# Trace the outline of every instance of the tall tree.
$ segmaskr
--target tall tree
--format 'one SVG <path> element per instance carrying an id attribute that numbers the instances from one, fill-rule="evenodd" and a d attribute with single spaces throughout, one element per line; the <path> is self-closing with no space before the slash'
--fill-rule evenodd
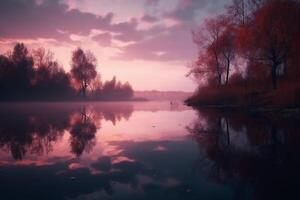
<path id="1" fill-rule="evenodd" d="M 244 26 L 252 21 L 254 17 L 255 12 L 267 2 L 269 0 L 232 0 L 232 4 L 227 7 L 227 11 L 228 17 L 229 15 L 233 22 L 239 25 Z"/>
<path id="2" fill-rule="evenodd" d="M 18 92 L 23 93 L 24 97 L 28 95 L 28 89 L 30 88 L 32 79 L 33 79 L 34 75 L 33 63 L 33 59 L 31 55 L 30 56 L 28 50 L 26 47 L 23 43 L 17 43 L 14 48 L 11 57 L 14 67 L 15 73 L 14 71 L 15 78 L 12 88 L 16 89 Z"/>
<path id="3" fill-rule="evenodd" d="M 230 68 L 235 54 L 235 28 L 227 16 L 222 15 L 211 19 L 206 20 L 204 24 L 197 33 L 193 32 L 194 41 L 197 45 L 199 49 L 199 56 L 197 61 L 192 70 L 192 73 L 202 76 L 208 75 L 207 79 L 216 79 L 217 85 L 228 84 Z"/>
<path id="4" fill-rule="evenodd" d="M 242 39 L 245 41 L 244 49 L 250 53 L 253 60 L 262 65 L 268 65 L 270 68 L 270 75 L 273 89 L 277 89 L 278 82 L 279 68 L 287 63 L 293 51 L 294 41 L 297 41 L 300 32 L 299 23 L 294 20 L 300 18 L 300 7 L 298 2 L 291 0 L 281 1 L 283 0 L 275 0 L 273 1 L 269 1 L 262 7 L 256 11 L 254 23 L 246 29 L 246 33 Z"/>
<path id="5" fill-rule="evenodd" d="M 96 78 L 97 74 L 96 67 L 96 58 L 90 51 L 84 52 L 80 47 L 73 52 L 72 58 L 71 73 L 72 77 L 79 86 L 80 88 L 80 93 L 82 93 L 83 97 L 86 98 L 87 90 L 88 87 L 92 80 Z"/>
<path id="6" fill-rule="evenodd" d="M 229 81 L 230 72 L 231 68 L 233 59 L 234 61 L 235 55 L 235 27 L 228 22 L 225 23 L 227 24 L 224 24 L 226 27 L 219 38 L 218 43 L 218 48 L 220 48 L 219 52 L 220 51 L 222 55 L 221 58 L 221 64 L 225 65 L 223 67 L 225 70 L 225 85 L 227 85 Z"/>
<path id="7" fill-rule="evenodd" d="M 223 26 L 221 26 L 222 22 L 221 17 L 215 17 L 217 18 L 207 19 L 204 23 L 200 28 L 200 29 L 193 33 L 193 37 L 194 41 L 198 47 L 199 51 L 199 56 L 195 67 L 192 72 L 195 74 L 208 75 L 208 79 L 215 78 L 218 84 L 221 85 L 222 83 L 222 75 L 224 70 L 221 64 L 221 53 L 218 42 L 221 35 L 223 31 Z"/>
<path id="8" fill-rule="evenodd" d="M 32 50 L 32 53 L 34 61 L 35 67 L 39 68 L 44 67 L 48 68 L 48 66 L 50 66 L 54 59 L 54 54 L 53 52 L 42 47 L 35 49 Z"/>
<path id="9" fill-rule="evenodd" d="M 70 79 L 68 75 L 64 70 L 62 66 L 59 65 L 57 61 L 54 60 L 54 54 L 50 50 L 46 50 L 43 48 L 39 48 L 34 50 L 33 51 L 33 55 L 35 66 L 35 72 L 34 85 L 33 89 L 36 97 L 40 99 L 44 99 L 45 98 L 49 99 L 60 98 L 69 98 L 72 92 L 73 94 L 73 89 L 70 84 Z"/>

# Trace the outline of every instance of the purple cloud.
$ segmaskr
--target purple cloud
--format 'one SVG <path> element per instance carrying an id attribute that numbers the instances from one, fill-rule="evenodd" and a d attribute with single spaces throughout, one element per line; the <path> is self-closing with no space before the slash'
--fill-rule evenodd
<path id="1" fill-rule="evenodd" d="M 194 56 L 196 51 L 192 41 L 190 31 L 194 22 L 197 13 L 206 9 L 210 6 L 215 4 L 217 9 L 221 5 L 220 1 L 214 0 L 178 0 L 178 3 L 173 10 L 155 15 L 153 13 L 149 14 L 146 10 L 141 10 L 142 13 L 147 13 L 138 19 L 134 18 L 120 22 L 114 22 L 113 18 L 114 14 L 110 12 L 102 15 L 98 15 L 70 8 L 60 0 L 44 0 L 39 3 L 35 0 L 9 0 L 0 2 L 0 23 L 2 28 L 0 31 L 0 39 L 10 38 L 13 39 L 34 39 L 41 38 L 54 39 L 65 42 L 74 43 L 70 38 L 71 34 L 82 36 L 89 36 L 93 28 L 104 32 L 91 38 L 102 46 L 110 46 L 113 40 L 118 40 L 124 42 L 133 42 L 126 46 L 119 47 L 122 53 L 115 57 L 119 59 L 130 59 L 153 60 L 165 61 L 180 60 L 189 60 Z M 145 6 L 157 6 L 161 0 L 145 0 Z M 172 18 L 179 22 L 177 25 L 170 26 L 163 20 Z M 141 29 L 140 23 L 148 22 L 152 25 L 146 29 Z"/>
<path id="2" fill-rule="evenodd" d="M 116 58 L 124 60 L 153 60 L 160 61 L 183 60 L 189 60 L 193 58 L 196 54 L 196 49 L 192 42 L 190 33 L 188 27 L 184 27 L 180 24 L 179 26 L 173 27 L 166 32 L 161 32 L 154 37 L 132 44 L 126 46 L 121 49 L 122 53 L 117 56 Z"/>
<path id="3" fill-rule="evenodd" d="M 9 1 L 0 2 L 0 23 L 2 27 L 2 31 L 0 31 L 0 37 L 5 38 L 10 38 L 35 39 L 39 37 L 48 38 L 54 38 L 60 40 L 68 40 L 68 35 L 72 33 L 85 35 L 89 33 L 91 29 L 97 28 L 102 29 L 109 28 L 113 16 L 111 12 L 104 16 L 98 16 L 88 13 L 84 13 L 77 10 L 68 10 L 67 6 L 59 3 L 59 0 L 45 1 L 38 5 L 35 0 L 29 0 L 25 1 L 19 0 L 11 0 Z M 68 33 L 63 35 L 61 31 Z"/>
<path id="4" fill-rule="evenodd" d="M 102 33 L 97 35 L 92 38 L 93 40 L 98 42 L 101 46 L 109 46 L 111 45 L 112 35 L 110 33 L 106 32 L 107 33 Z"/>
<path id="5" fill-rule="evenodd" d="M 153 23 L 158 21 L 158 18 L 147 14 L 146 14 L 142 16 L 141 19 L 142 21 L 150 23 Z"/>
<path id="6" fill-rule="evenodd" d="M 132 18 L 130 21 L 117 23 L 118 24 L 114 24 L 108 29 L 112 32 L 116 33 L 116 36 L 113 38 L 124 42 L 134 41 L 138 41 L 142 39 L 143 37 L 142 32 L 138 31 L 137 28 L 138 24 L 138 20 L 136 18 Z"/>
<path id="7" fill-rule="evenodd" d="M 146 0 L 145 3 L 146 5 L 151 6 L 153 5 L 157 5 L 160 0 Z"/>
<path id="8" fill-rule="evenodd" d="M 226 0 L 222 1 L 218 0 L 178 0 L 178 3 L 175 9 L 167 13 L 165 13 L 165 17 L 171 18 L 182 21 L 194 21 L 196 16 L 200 13 L 204 11 L 209 11 L 214 13 L 220 10 L 221 9 L 223 9 L 225 4 L 231 1 L 232 0 Z"/>

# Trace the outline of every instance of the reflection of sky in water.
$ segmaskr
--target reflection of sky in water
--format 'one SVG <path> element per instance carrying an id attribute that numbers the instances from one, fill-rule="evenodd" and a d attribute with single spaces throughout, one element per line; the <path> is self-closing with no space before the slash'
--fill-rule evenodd
<path id="1" fill-rule="evenodd" d="M 143 102 L 129 103 L 125 103 L 71 104 L 40 104 L 33 106 L 29 104 L 10 105 L 0 106 L 1 111 L 0 126 L 0 189 L 3 199 L 70 199 L 226 199 L 248 199 L 253 197 L 254 185 L 269 179 L 261 176 L 260 165 L 265 167 L 279 164 L 278 171 L 268 171 L 270 177 L 283 172 L 281 165 L 286 162 L 285 151 L 291 146 L 279 144 L 284 141 L 296 141 L 297 137 L 291 140 L 284 134 L 284 130 L 269 122 L 248 118 L 244 121 L 240 121 L 241 116 L 236 117 L 210 112 L 202 114 L 181 105 L 170 106 L 169 102 Z"/>
<path id="2" fill-rule="evenodd" d="M 188 136 L 186 126 L 190 124 L 196 116 L 194 111 L 183 106 L 171 107 L 168 102 L 150 102 L 146 103 L 110 103 L 88 105 L 84 111 L 88 118 L 92 119 L 97 128 L 95 136 L 92 140 L 92 147 L 86 150 L 78 158 L 72 151 L 70 145 L 73 136 L 69 131 L 73 129 L 66 126 L 58 140 L 52 141 L 50 150 L 35 153 L 29 143 L 25 145 L 26 151 L 22 159 L 16 160 L 12 158 L 9 148 L 1 148 L 1 157 L 0 177 L 7 183 L 1 186 L 4 196 L 11 198 L 18 198 L 23 195 L 31 199 L 39 198 L 48 199 L 82 199 L 109 198 L 119 199 L 160 198 L 176 198 L 189 197 L 191 200 L 196 193 L 208 195 L 208 189 L 199 193 L 196 189 L 194 184 L 200 184 L 205 188 L 204 182 L 200 180 L 195 181 L 192 172 L 192 165 L 197 156 L 198 150 L 197 146 Z M 83 120 L 81 106 L 75 105 L 76 109 L 69 112 L 71 126 L 78 121 Z M 40 115 L 35 113 L 26 115 L 31 121 L 37 121 Z M 40 145 L 46 145 L 47 140 L 43 139 Z M 55 106 L 47 109 L 56 110 Z M 66 109 L 61 105 L 58 109 Z M 10 141 L 10 146 L 15 144 Z M 222 189 L 217 187 L 213 190 Z M 38 139 L 38 135 L 33 137 Z M 109 110 L 113 110 L 110 114 Z"/>
<path id="3" fill-rule="evenodd" d="M 94 160 L 101 156 L 113 156 L 119 154 L 123 151 L 118 145 L 113 143 L 117 141 L 129 141 L 133 142 L 140 141 L 158 141 L 179 140 L 183 139 L 187 136 L 187 132 L 185 126 L 190 123 L 195 116 L 194 111 L 188 109 L 179 111 L 158 111 L 155 103 L 154 105 L 155 112 L 140 110 L 134 111 L 131 115 L 129 119 L 127 119 L 121 116 L 116 123 L 114 120 L 101 118 L 94 123 L 98 123 L 99 128 L 96 133 L 95 139 L 93 148 L 88 152 L 84 152 L 80 157 L 85 163 L 89 160 Z M 13 162 L 16 164 L 30 164 L 35 163 L 38 165 L 46 164 L 51 157 L 61 158 L 69 157 L 73 157 L 73 155 L 70 151 L 70 137 L 69 130 L 66 129 L 62 137 L 53 143 L 53 148 L 47 154 L 37 155 L 33 155 L 26 151 L 26 156 L 20 161 L 15 162 L 7 152 L 8 151 L 1 152 L 2 163 L 6 162 L 3 158 L 8 158 L 6 159 Z M 166 147 L 159 145 L 153 147 L 153 151 L 161 149 Z M 168 104 L 160 103 L 165 107 L 163 108 L 168 109 Z M 88 106 L 88 111 L 93 110 L 93 106 Z M 113 158 L 116 160 L 121 160 L 126 158 Z M 97 110 L 98 114 L 102 110 Z"/>

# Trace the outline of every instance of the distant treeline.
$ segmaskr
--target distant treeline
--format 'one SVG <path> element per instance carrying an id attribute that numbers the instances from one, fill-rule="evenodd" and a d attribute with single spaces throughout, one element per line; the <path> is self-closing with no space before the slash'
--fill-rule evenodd
<path id="1" fill-rule="evenodd" d="M 217 16 L 207 18 L 199 29 L 193 32 L 193 38 L 199 50 L 198 59 L 192 64 L 190 73 L 199 83 L 199 88 L 192 97 L 187 100 L 187 103 L 191 105 L 217 105 L 221 104 L 225 105 L 258 106 L 300 106 L 300 36 L 300 22 L 296 19 L 300 19 L 300 4 L 299 0 L 233 0 L 231 4 L 227 7 L 225 12 Z"/>
<path id="2" fill-rule="evenodd" d="M 26 101 L 37 100 L 46 101 L 69 100 L 128 100 L 132 98 L 133 94 L 133 90 L 130 84 L 127 81 L 124 85 L 114 77 L 111 81 L 102 82 L 99 74 L 96 69 L 97 61 L 94 55 L 89 51 L 84 51 L 78 48 L 72 53 L 71 68 L 70 72 L 66 72 L 62 66 L 58 62 L 54 60 L 54 54 L 49 50 L 42 48 L 34 49 L 30 52 L 23 43 L 17 43 L 14 47 L 12 52 L 9 52 L 4 55 L 0 55 L 0 101 Z"/>
<path id="3" fill-rule="evenodd" d="M 192 93 L 191 92 L 173 91 L 162 91 L 153 90 L 149 91 L 135 91 L 134 93 L 134 97 L 137 98 L 142 99 L 142 98 L 153 101 L 182 101 L 192 95 Z"/>

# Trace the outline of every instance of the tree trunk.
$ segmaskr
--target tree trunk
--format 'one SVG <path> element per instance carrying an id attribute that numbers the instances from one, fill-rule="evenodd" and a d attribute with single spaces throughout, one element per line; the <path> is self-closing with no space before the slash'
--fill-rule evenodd
<path id="1" fill-rule="evenodd" d="M 227 140 L 227 145 L 230 146 L 230 138 L 229 125 L 227 118 L 225 118 L 226 126 Z"/>
<path id="2" fill-rule="evenodd" d="M 286 59 L 284 59 L 283 64 L 283 73 L 286 77 L 287 73 L 287 63 Z"/>
<path id="3" fill-rule="evenodd" d="M 82 85 L 82 92 L 83 98 L 86 98 L 86 93 L 87 85 L 85 81 L 84 81 Z"/>
<path id="4" fill-rule="evenodd" d="M 244 0 L 242 0 L 242 24 L 244 27 L 245 23 L 245 4 Z"/>
<path id="5" fill-rule="evenodd" d="M 278 64 L 276 63 L 275 62 L 272 66 L 271 72 L 272 86 L 273 90 L 276 90 L 277 88 L 277 83 L 278 85 L 277 80 L 277 70 Z"/>
<path id="6" fill-rule="evenodd" d="M 86 88 L 83 88 L 83 97 L 86 98 Z"/>
<path id="7" fill-rule="evenodd" d="M 218 81 L 219 85 L 222 85 L 222 74 L 220 73 L 218 73 Z"/>
<path id="8" fill-rule="evenodd" d="M 216 70 L 218 82 L 219 85 L 222 85 L 222 75 L 220 67 L 218 55 L 216 51 L 214 51 L 214 55 L 216 63 Z"/>
<path id="9" fill-rule="evenodd" d="M 230 66 L 230 62 L 231 61 L 227 60 L 227 64 L 226 75 L 226 83 L 225 84 L 227 85 L 229 81 L 229 72 Z"/>

